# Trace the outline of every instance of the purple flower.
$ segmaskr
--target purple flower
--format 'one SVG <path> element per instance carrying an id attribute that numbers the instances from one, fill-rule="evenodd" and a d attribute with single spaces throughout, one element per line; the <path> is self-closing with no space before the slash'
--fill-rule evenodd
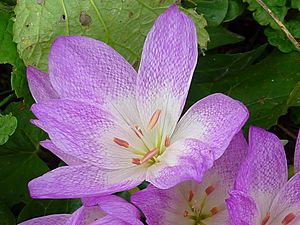
<path id="1" fill-rule="evenodd" d="M 130 200 L 141 209 L 145 215 L 149 225 L 159 224 L 161 225 L 178 224 L 182 225 L 191 224 L 220 225 L 225 225 L 229 224 L 227 215 L 227 211 L 225 203 L 225 199 L 229 197 L 228 191 L 233 188 L 234 182 L 242 161 L 245 158 L 248 145 L 241 131 L 234 137 L 226 151 L 219 159 L 214 162 L 214 166 L 206 172 L 202 183 L 199 184 L 194 181 L 186 181 L 171 188 L 166 190 L 162 190 L 152 186 L 134 194 Z"/>
<path id="2" fill-rule="evenodd" d="M 288 182 L 287 162 L 284 149 L 279 139 L 273 134 L 259 128 L 251 127 L 249 133 L 249 149 L 245 160 L 242 164 L 235 185 L 235 189 L 230 192 L 230 197 L 227 201 L 229 215 L 232 225 L 296 225 L 300 224 L 300 173 L 295 174 Z"/>
<path id="3" fill-rule="evenodd" d="M 119 197 L 113 195 L 109 196 L 106 196 L 86 199 L 83 201 L 84 205 L 72 214 L 59 214 L 46 216 L 37 218 L 24 222 L 18 225 L 105 225 L 109 224 L 118 225 L 143 225 L 143 223 L 139 220 L 140 216 L 139 211 L 132 205 L 126 201 Z"/>
<path id="4" fill-rule="evenodd" d="M 51 140 L 41 143 L 63 159 L 69 166 L 60 167 L 30 182 L 29 187 L 32 196 L 38 198 L 71 198 L 101 195 L 133 188 L 145 180 L 160 188 L 169 188 L 184 180 L 193 179 L 201 182 L 204 171 L 209 168 L 208 158 L 217 159 L 223 154 L 233 136 L 240 130 L 248 117 L 248 110 L 239 102 L 221 94 L 214 94 L 195 103 L 177 124 L 185 103 L 197 59 L 197 45 L 196 30 L 192 21 L 174 5 L 158 18 L 146 39 L 138 73 L 121 56 L 105 43 L 85 37 L 58 37 L 53 44 L 49 57 L 49 75 L 30 67 L 28 69 L 28 78 L 31 91 L 38 104 L 32 105 L 32 110 L 38 119 L 32 122 L 48 133 Z"/>
<path id="5" fill-rule="evenodd" d="M 300 172 L 300 132 L 299 130 L 298 135 L 295 149 L 294 160 L 294 171 L 296 172 Z"/>

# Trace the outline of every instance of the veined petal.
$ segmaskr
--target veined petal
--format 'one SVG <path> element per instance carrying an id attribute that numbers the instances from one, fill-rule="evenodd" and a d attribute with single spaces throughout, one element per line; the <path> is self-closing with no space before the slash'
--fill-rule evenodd
<path id="1" fill-rule="evenodd" d="M 232 225 L 261 225 L 259 222 L 261 215 L 257 206 L 255 202 L 252 198 L 248 196 L 245 193 L 238 191 L 235 190 L 230 192 L 230 198 L 226 200 L 229 215 L 230 223 Z"/>
<path id="2" fill-rule="evenodd" d="M 300 132 L 299 130 L 298 135 L 295 149 L 294 162 L 294 169 L 295 173 L 299 172 L 300 170 Z"/>
<path id="3" fill-rule="evenodd" d="M 67 222 L 71 216 L 72 215 L 64 214 L 58 214 L 56 215 L 52 215 L 36 218 L 20 223 L 19 225 L 66 225 L 67 223 Z"/>
<path id="4" fill-rule="evenodd" d="M 276 196 L 272 204 L 270 211 L 270 224 L 274 225 L 281 224 L 285 217 L 289 215 L 294 215 L 290 217 L 292 218 L 291 222 L 287 224 L 290 225 L 294 225 L 299 224 L 300 218 L 300 174 L 299 172 L 290 179 L 279 192 Z"/>
<path id="5" fill-rule="evenodd" d="M 235 183 L 235 189 L 239 190 L 252 197 L 260 209 L 262 215 L 266 215 L 271 205 L 272 201 L 278 192 L 284 185 L 287 181 L 287 164 L 284 149 L 279 139 L 273 134 L 262 129 L 254 127 L 250 127 L 249 134 L 249 149 L 246 158 L 242 164 Z"/>
<path id="6" fill-rule="evenodd" d="M 108 215 L 104 217 L 99 220 L 98 220 L 91 224 L 89 225 L 106 225 L 110 224 L 115 225 L 133 225 L 124 221 L 109 215 Z M 142 222 L 141 225 L 143 224 Z"/>
<path id="7" fill-rule="evenodd" d="M 79 165 L 84 163 L 85 162 L 75 157 L 70 154 L 68 154 L 64 151 L 55 146 L 50 140 L 45 140 L 40 142 L 40 145 L 45 148 L 52 152 L 54 154 L 67 164 L 70 165 Z"/>
<path id="8" fill-rule="evenodd" d="M 131 197 L 131 201 L 136 205 L 142 210 L 146 217 L 146 222 L 149 224 L 153 224 L 168 225 L 172 224 L 189 225 L 193 225 L 194 221 L 184 216 L 184 212 L 188 207 L 188 203 L 186 197 L 183 192 L 179 189 L 175 187 L 165 190 L 162 190 L 150 185 L 145 189 L 135 193 Z M 187 196 L 189 190 L 187 190 Z"/>
<path id="9" fill-rule="evenodd" d="M 146 169 L 142 167 L 133 167 L 124 169 L 114 170 L 101 169 L 97 167 L 89 165 L 80 165 L 78 166 L 64 166 L 53 170 L 29 182 L 29 187 L 30 193 L 33 198 L 77 198 L 88 197 L 113 193 L 130 189 L 140 184 L 145 179 Z"/>
<path id="10" fill-rule="evenodd" d="M 94 221 L 99 220 L 107 215 L 106 213 L 102 211 L 100 207 L 96 205 L 96 206 L 85 207 L 81 207 L 74 212 L 69 220 L 65 225 L 88 225 L 93 224 Z"/>
<path id="11" fill-rule="evenodd" d="M 137 155 L 128 149 L 122 147 L 113 142 L 113 138 L 116 137 L 122 138 L 130 141 L 130 130 L 134 136 L 134 132 L 128 127 L 123 127 L 117 124 L 114 116 L 98 107 L 82 102 L 78 102 L 71 100 L 57 100 L 50 100 L 38 103 L 32 106 L 32 110 L 33 112 L 39 120 L 38 122 L 34 121 L 32 122 L 47 132 L 52 142 L 57 148 L 62 150 L 65 154 L 70 155 L 81 160 L 97 166 L 112 169 L 128 167 L 132 167 L 131 159 L 137 157 Z"/>
<path id="12" fill-rule="evenodd" d="M 38 102 L 43 100 L 54 99 L 58 99 L 59 97 L 58 93 L 54 90 L 50 81 L 49 75 L 33 67 L 29 66 L 27 68 L 27 78 L 30 91 L 35 101 Z"/>
<path id="13" fill-rule="evenodd" d="M 195 138 L 205 143 L 216 146 L 218 151 L 214 152 L 216 160 L 222 155 L 229 144 L 234 135 L 241 130 L 248 117 L 248 112 L 245 106 L 240 102 L 222 94 L 213 94 L 195 103 L 181 119 L 178 124 L 172 136 L 173 141 L 186 138 Z"/>
<path id="14" fill-rule="evenodd" d="M 180 116 L 185 103 L 194 70 L 197 60 L 197 39 L 195 26 L 191 19 L 178 9 L 178 7 L 174 4 L 161 15 L 157 19 L 154 25 L 148 35 L 145 42 L 141 59 L 141 64 L 138 72 L 137 85 L 137 103 L 138 107 L 144 127 L 147 127 L 149 121 L 156 110 L 161 110 L 160 120 L 157 122 L 163 134 L 165 133 L 170 134 L 173 130 L 176 123 Z"/>
<path id="15" fill-rule="evenodd" d="M 137 74 L 131 65 L 120 55 L 116 51 L 106 44 L 91 38 L 80 36 L 62 36 L 55 39 L 52 45 L 49 57 L 49 73 L 51 82 L 54 88 L 59 94 L 63 98 L 79 100 L 109 109 L 119 118 L 124 118 L 129 121 L 138 118 L 138 113 L 135 98 L 135 91 Z"/>
<path id="16" fill-rule="evenodd" d="M 213 163 L 213 156 L 214 146 L 207 145 L 196 139 L 187 139 L 185 140 L 180 140 L 173 144 L 164 152 L 162 156 L 157 159 L 161 162 L 155 164 L 150 167 L 147 172 L 147 176 L 146 180 L 153 184 L 155 186 L 161 189 L 166 189 L 171 187 L 183 181 L 193 179 L 198 180 L 196 181 L 201 182 L 205 171 L 212 167 Z"/>

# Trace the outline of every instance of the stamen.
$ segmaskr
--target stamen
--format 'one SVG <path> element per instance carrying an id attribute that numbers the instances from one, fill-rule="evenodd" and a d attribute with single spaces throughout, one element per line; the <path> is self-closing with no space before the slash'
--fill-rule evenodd
<path id="1" fill-rule="evenodd" d="M 183 215 L 184 217 L 188 217 L 189 215 L 188 211 L 186 210 L 185 210 Z"/>
<path id="2" fill-rule="evenodd" d="M 148 125 L 148 129 L 152 129 L 156 124 L 160 116 L 161 110 L 159 109 L 157 109 L 153 114 Z"/>
<path id="3" fill-rule="evenodd" d="M 128 148 L 129 147 L 129 143 L 127 141 L 114 137 L 113 140 L 115 143 L 123 147 Z"/>
<path id="4" fill-rule="evenodd" d="M 166 148 L 170 146 L 170 137 L 167 135 L 165 139 L 165 143 L 164 143 Z"/>
<path id="5" fill-rule="evenodd" d="M 210 211 L 212 215 L 214 215 L 218 213 L 219 211 L 217 207 L 215 207 L 210 210 Z"/>
<path id="6" fill-rule="evenodd" d="M 261 225 L 266 225 L 269 220 L 271 215 L 270 212 L 267 212 L 267 213 L 263 220 Z"/>
<path id="7" fill-rule="evenodd" d="M 282 224 L 285 225 L 287 225 L 291 222 L 296 218 L 296 215 L 294 213 L 290 213 L 282 220 Z"/>
<path id="8" fill-rule="evenodd" d="M 194 196 L 193 192 L 190 190 L 189 192 L 188 201 L 191 202 Z"/>
<path id="9" fill-rule="evenodd" d="M 137 125 L 134 126 L 135 129 L 133 129 L 136 135 L 137 135 L 140 139 L 142 135 L 143 137 L 143 133 L 141 129 L 138 125 Z"/>
<path id="10" fill-rule="evenodd" d="M 207 196 L 211 194 L 215 189 L 216 188 L 212 185 L 208 187 L 207 187 L 205 191 L 205 192 Z"/>
<path id="11" fill-rule="evenodd" d="M 132 158 L 132 163 L 138 165 L 140 165 L 146 162 L 152 158 L 156 155 L 157 155 L 159 150 L 160 149 L 156 148 L 154 149 L 153 149 L 145 154 L 141 159 L 136 158 Z"/>

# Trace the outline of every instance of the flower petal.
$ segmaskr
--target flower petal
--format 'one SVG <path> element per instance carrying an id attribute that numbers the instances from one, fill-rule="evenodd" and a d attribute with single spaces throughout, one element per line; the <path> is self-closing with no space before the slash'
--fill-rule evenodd
<path id="1" fill-rule="evenodd" d="M 124 221 L 109 215 L 106 216 L 102 218 L 103 219 L 98 220 L 91 224 L 89 225 L 106 225 L 110 224 L 115 225 L 133 225 Z"/>
<path id="2" fill-rule="evenodd" d="M 54 225 L 66 225 L 67 223 L 67 222 L 71 216 L 72 215 L 64 214 L 59 214 L 55 215 L 52 215 L 36 218 L 20 223 L 19 225 Z"/>
<path id="3" fill-rule="evenodd" d="M 185 103 L 194 70 L 197 60 L 197 39 L 195 26 L 191 19 L 178 9 L 175 4 L 158 17 L 147 37 L 144 46 L 137 81 L 137 102 L 138 107 L 144 127 L 146 127 L 155 110 L 161 110 L 161 118 L 158 122 L 163 134 L 166 133 L 170 135 L 176 123 L 180 116 Z"/>
<path id="4" fill-rule="evenodd" d="M 116 196 L 110 195 L 112 196 L 104 196 L 100 198 L 99 199 L 99 205 L 101 209 L 109 215 L 113 217 L 127 222 L 132 225 L 142 225 L 143 223 L 139 220 L 140 216 L 138 209 L 128 202 L 121 198 Z"/>
<path id="5" fill-rule="evenodd" d="M 230 192 L 230 198 L 226 200 L 226 202 L 228 210 L 230 222 L 231 225 L 248 225 L 261 224 L 258 222 L 261 216 L 259 211 L 254 200 L 253 199 L 242 192 L 234 190 Z"/>
<path id="6" fill-rule="evenodd" d="M 213 147 L 203 143 L 196 139 L 188 139 L 179 141 L 173 144 L 164 152 L 162 156 L 157 159 L 161 162 L 155 164 L 150 167 L 147 172 L 147 176 L 146 180 L 155 186 L 161 189 L 166 189 L 172 187 L 177 184 L 183 181 L 193 179 L 198 180 L 196 181 L 201 182 L 205 171 L 212 167 L 213 163 L 213 159 L 212 152 L 214 151 Z"/>
<path id="7" fill-rule="evenodd" d="M 79 100 L 111 109 L 114 113 L 120 117 L 125 116 L 130 120 L 138 117 L 138 112 L 136 107 L 135 94 L 136 80 L 137 74 L 131 65 L 120 55 L 113 49 L 105 43 L 87 37 L 77 36 L 62 36 L 55 39 L 50 51 L 49 60 L 49 73 L 51 82 L 54 88 L 62 98 L 66 98 Z"/>
<path id="8" fill-rule="evenodd" d="M 123 127 L 116 124 L 114 116 L 98 107 L 96 107 L 87 103 L 63 99 L 65 100 L 50 100 L 38 103 L 32 106 L 32 110 L 39 120 L 38 122 L 33 122 L 47 132 L 52 142 L 57 148 L 62 150 L 65 154 L 70 155 L 81 160 L 100 167 L 111 169 L 130 167 L 132 166 L 131 159 L 137 157 L 137 155 L 128 149 L 122 147 L 113 142 L 113 138 L 116 137 L 122 138 L 130 141 L 130 138 L 137 136 L 127 127 Z M 130 137 L 130 131 L 133 135 Z"/>
<path id="9" fill-rule="evenodd" d="M 131 201 L 141 209 L 145 215 L 147 224 L 158 224 L 162 225 L 179 224 L 183 225 L 190 224 L 190 225 L 194 224 L 194 221 L 184 216 L 184 211 L 189 207 L 186 199 L 181 190 L 175 187 L 166 190 L 162 190 L 150 185 L 145 189 L 135 193 L 131 197 Z M 188 194 L 188 190 L 186 194 Z"/>
<path id="10" fill-rule="evenodd" d="M 82 165 L 78 166 L 64 166 L 53 170 L 33 180 L 29 184 L 30 195 L 34 198 L 76 198 L 89 197 L 98 195 L 109 194 L 130 189 L 140 184 L 145 178 L 146 173 L 144 168 L 140 167 L 139 168 L 135 167 L 117 170 L 109 170 L 99 169 L 98 167 L 87 165 Z"/>
<path id="11" fill-rule="evenodd" d="M 50 81 L 49 75 L 33 67 L 29 66 L 27 68 L 27 78 L 30 91 L 35 101 L 38 102 L 43 100 L 52 99 L 57 99 L 60 97 L 59 96 L 52 86 L 51 82 Z"/>
<path id="12" fill-rule="evenodd" d="M 248 117 L 248 112 L 245 106 L 240 102 L 222 94 L 213 94 L 195 103 L 181 119 L 172 136 L 172 140 L 174 141 L 185 138 L 195 138 L 210 145 L 214 145 L 219 149 L 215 153 L 215 158 L 219 158 L 224 152 L 234 135 L 241 130 Z"/>
<path id="13" fill-rule="evenodd" d="M 294 169 L 295 173 L 299 172 L 300 170 L 300 132 L 299 130 L 298 135 L 295 149 L 294 162 Z"/>
<path id="14" fill-rule="evenodd" d="M 58 148 L 49 140 L 43 140 L 45 141 L 41 141 L 40 144 L 41 146 L 47 149 L 57 156 L 63 161 L 67 164 L 70 165 L 79 165 L 84 163 L 85 162 L 69 154 L 66 154 L 65 151 L 62 150 Z"/>
<path id="15" fill-rule="evenodd" d="M 287 180 L 287 164 L 284 149 L 279 139 L 273 134 L 262 129 L 254 127 L 250 127 L 249 134 L 249 149 L 245 160 L 242 164 L 236 180 L 235 188 L 243 192 L 252 197 L 260 209 L 262 215 L 266 215 L 271 205 L 272 201 L 280 189 L 283 187 Z"/>
<path id="16" fill-rule="evenodd" d="M 270 210 L 271 214 L 271 218 L 272 224 L 279 224 L 283 221 L 286 216 L 292 213 L 296 217 L 290 225 L 299 224 L 300 214 L 300 173 L 298 173 L 292 177 L 284 186 L 279 192 L 275 198 L 273 202 Z M 298 219 L 298 223 L 296 222 L 296 218 Z"/>
<path id="17" fill-rule="evenodd" d="M 99 220 L 107 215 L 105 212 L 103 212 L 99 206 L 93 206 L 89 207 L 81 207 L 74 212 L 66 225 L 85 225 L 93 224 L 94 221 Z"/>

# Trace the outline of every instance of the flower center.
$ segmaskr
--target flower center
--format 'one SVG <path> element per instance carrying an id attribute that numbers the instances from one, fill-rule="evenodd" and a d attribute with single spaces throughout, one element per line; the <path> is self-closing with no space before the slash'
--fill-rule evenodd
<path id="1" fill-rule="evenodd" d="M 204 194 L 203 192 L 204 197 L 199 201 L 195 199 L 193 191 L 189 191 L 188 196 L 188 205 L 189 205 L 188 209 L 184 210 L 183 215 L 183 217 L 186 217 L 190 219 L 194 220 L 194 225 L 205 225 L 205 224 L 204 220 L 217 214 L 220 210 L 218 207 L 212 207 L 208 210 L 205 206 L 206 204 L 209 200 L 209 198 L 214 191 L 215 191 L 215 188 L 212 184 L 205 189 Z"/>
<path id="2" fill-rule="evenodd" d="M 134 130 L 134 136 L 138 138 L 142 143 L 143 147 L 137 148 L 133 146 L 127 141 L 117 137 L 113 137 L 113 142 L 122 147 L 130 150 L 134 153 L 142 157 L 136 158 L 132 158 L 131 162 L 136 165 L 141 165 L 147 162 L 151 164 L 155 163 L 160 161 L 156 158 L 161 155 L 171 143 L 170 136 L 168 135 L 163 136 L 160 129 L 157 126 L 159 120 L 161 116 L 161 109 L 156 109 L 149 121 L 148 126 L 144 130 L 138 125 L 134 125 L 130 127 L 133 132 Z"/>

